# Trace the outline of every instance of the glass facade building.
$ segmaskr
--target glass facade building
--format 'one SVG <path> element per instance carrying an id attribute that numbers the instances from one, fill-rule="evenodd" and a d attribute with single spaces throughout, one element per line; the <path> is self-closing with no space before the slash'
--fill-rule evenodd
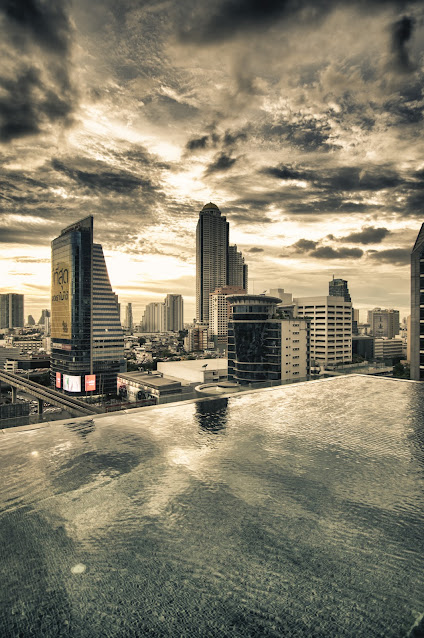
<path id="1" fill-rule="evenodd" d="M 58 390 L 75 395 L 116 393 L 116 383 L 117 373 L 125 366 L 123 336 L 116 299 L 116 295 L 112 291 L 101 245 L 93 243 L 93 217 L 90 216 L 67 227 L 52 243 L 52 292 L 51 325 L 52 348 L 51 361 L 51 383 Z"/>
<path id="2" fill-rule="evenodd" d="M 228 380 L 244 384 L 265 381 L 298 380 L 307 378 L 309 373 L 309 325 L 306 320 L 296 317 L 282 316 L 277 304 L 281 302 L 279 298 L 261 295 L 245 295 L 231 295 L 226 298 L 231 306 L 231 314 L 228 326 Z"/>
<path id="3" fill-rule="evenodd" d="M 411 310 L 410 333 L 407 338 L 410 340 L 409 350 L 410 354 L 410 379 L 418 381 L 424 381 L 424 223 L 421 227 L 411 254 Z"/>

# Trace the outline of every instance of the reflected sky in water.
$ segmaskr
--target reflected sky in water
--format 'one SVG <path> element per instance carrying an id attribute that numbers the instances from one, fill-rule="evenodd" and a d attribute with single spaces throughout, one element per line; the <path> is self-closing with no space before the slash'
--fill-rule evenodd
<path id="1" fill-rule="evenodd" d="M 375 378 L 351 376 L 172 406 L 91 419 L 75 420 L 28 432 L 6 431 L 0 438 L 2 469 L 0 544 L 3 596 L 0 615 L 0 636 L 94 637 L 103 636 L 252 636 L 380 637 L 418 636 L 424 607 L 424 388 L 418 384 Z"/>

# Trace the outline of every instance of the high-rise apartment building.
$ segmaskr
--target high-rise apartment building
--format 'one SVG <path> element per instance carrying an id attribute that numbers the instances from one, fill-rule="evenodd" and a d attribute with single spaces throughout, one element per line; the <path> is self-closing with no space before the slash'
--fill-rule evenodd
<path id="1" fill-rule="evenodd" d="M 323 366 L 331 364 L 352 362 L 352 309 L 351 302 L 345 301 L 344 297 L 327 296 L 297 298 L 293 300 L 297 307 L 297 313 L 299 317 L 308 317 L 310 321 L 310 351 L 311 361 Z"/>
<path id="2" fill-rule="evenodd" d="M 128 303 L 126 307 L 126 312 L 125 323 L 124 327 L 131 332 L 133 331 L 133 318 L 132 307 L 132 303 Z"/>
<path id="3" fill-rule="evenodd" d="M 381 338 L 385 337 L 390 339 L 399 334 L 400 322 L 399 310 L 375 308 L 372 310 L 368 311 L 368 322 L 370 325 L 370 330 L 372 335 L 377 338 Z"/>
<path id="4" fill-rule="evenodd" d="M 46 317 L 49 318 L 50 318 L 51 314 L 49 310 L 47 309 L 43 309 L 39 320 L 38 321 L 38 325 L 44 325 Z"/>
<path id="5" fill-rule="evenodd" d="M 196 323 L 188 328 L 188 333 L 184 340 L 184 347 L 187 352 L 192 352 L 203 351 L 207 349 L 209 345 L 209 331 L 208 324 Z"/>
<path id="6" fill-rule="evenodd" d="M 179 294 L 167 294 L 165 300 L 165 308 L 166 330 L 176 332 L 183 330 L 183 297 Z"/>
<path id="7" fill-rule="evenodd" d="M 235 285 L 233 286 L 225 286 L 217 288 L 210 296 L 209 317 L 209 329 L 211 342 L 213 341 L 215 349 L 223 350 L 227 348 L 228 322 L 230 314 L 230 305 L 227 299 L 228 295 L 239 294 L 243 294 L 247 292 L 240 286 Z"/>
<path id="8" fill-rule="evenodd" d="M 237 246 L 229 246 L 229 224 L 216 205 L 212 203 L 207 203 L 200 212 L 196 232 L 196 321 L 200 323 L 209 323 L 209 310 L 210 296 L 217 288 L 229 285 L 241 286 L 246 291 L 248 284 L 248 269 L 241 252 L 237 250 Z"/>
<path id="9" fill-rule="evenodd" d="M 57 238 L 52 241 L 52 250 L 51 369 L 52 384 L 62 392 L 83 395 L 88 393 L 103 394 L 116 392 L 117 374 L 125 368 L 123 334 L 118 313 L 115 295 L 112 290 L 101 245 L 93 243 L 93 217 L 89 216 L 65 228 Z"/>
<path id="10" fill-rule="evenodd" d="M 148 333 L 159 332 L 166 332 L 166 325 L 165 304 L 162 302 L 152 302 L 147 305 L 144 312 L 141 324 L 142 332 Z"/>
<path id="11" fill-rule="evenodd" d="M 237 250 L 237 246 L 233 245 L 228 247 L 228 275 L 227 280 L 228 286 L 235 286 L 240 287 L 247 292 L 248 290 L 248 267 L 241 252 Z"/>
<path id="12" fill-rule="evenodd" d="M 196 320 L 200 323 L 207 323 L 209 319 L 209 307 L 210 295 L 216 288 L 227 284 L 228 270 L 229 224 L 216 205 L 212 203 L 207 203 L 200 212 L 196 232 Z"/>
<path id="13" fill-rule="evenodd" d="M 343 297 L 347 302 L 351 302 L 351 297 L 348 288 L 348 281 L 341 279 L 335 279 L 333 275 L 333 280 L 329 282 L 329 295 L 332 296 Z"/>
<path id="14" fill-rule="evenodd" d="M 424 381 L 424 224 L 422 224 L 411 254 L 411 305 L 410 328 L 408 335 L 408 347 L 410 362 L 410 379 L 418 381 Z"/>
<path id="15" fill-rule="evenodd" d="M 11 329 L 17 327 L 24 327 L 24 294 L 6 293 L 4 294 L 0 294 L 0 329 Z"/>
<path id="16" fill-rule="evenodd" d="M 231 314 L 228 326 L 228 379 L 243 384 L 265 381 L 291 381 L 307 379 L 309 374 L 309 322 L 305 319 L 297 317 L 293 314 L 277 307 L 281 300 L 271 296 L 246 294 L 244 295 L 231 295 L 227 298 L 231 306 Z"/>
<path id="17" fill-rule="evenodd" d="M 348 282 L 345 280 L 339 278 L 335 279 L 333 274 L 333 280 L 329 282 L 329 296 L 340 296 L 344 298 L 346 302 L 351 302 L 351 298 L 348 287 Z M 352 307 L 352 334 L 358 334 L 359 312 Z"/>

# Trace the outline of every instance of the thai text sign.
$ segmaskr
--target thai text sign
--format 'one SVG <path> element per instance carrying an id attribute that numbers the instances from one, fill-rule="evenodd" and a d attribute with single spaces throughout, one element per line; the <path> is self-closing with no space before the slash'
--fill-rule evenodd
<path id="1" fill-rule="evenodd" d="M 51 307 L 52 314 L 51 323 L 51 337 L 61 339 L 71 339 L 71 333 L 71 262 L 63 261 L 57 261 L 52 263 Z"/>

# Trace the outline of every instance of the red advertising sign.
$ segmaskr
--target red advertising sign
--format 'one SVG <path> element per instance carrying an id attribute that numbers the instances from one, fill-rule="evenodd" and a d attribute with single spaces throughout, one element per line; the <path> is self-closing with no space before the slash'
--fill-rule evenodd
<path id="1" fill-rule="evenodd" d="M 96 375 L 85 375 L 85 391 L 95 391 L 96 389 Z"/>
<path id="2" fill-rule="evenodd" d="M 60 372 L 56 372 L 56 388 L 61 388 L 61 374 Z"/>

